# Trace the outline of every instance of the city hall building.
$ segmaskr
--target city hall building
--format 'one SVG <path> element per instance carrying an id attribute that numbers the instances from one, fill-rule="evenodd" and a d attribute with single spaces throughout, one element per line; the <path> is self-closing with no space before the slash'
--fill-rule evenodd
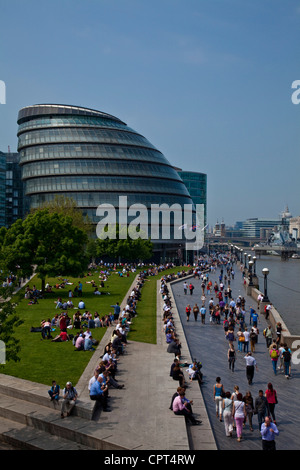
<path id="1" fill-rule="evenodd" d="M 192 207 L 193 201 L 186 187 L 178 173 L 161 152 L 157 149 L 143 136 L 131 128 L 119 118 L 97 110 L 67 105 L 40 104 L 22 108 L 18 115 L 18 149 L 25 195 L 30 208 L 38 208 L 54 199 L 57 194 L 74 199 L 79 209 L 96 225 L 100 221 L 96 211 L 99 205 L 109 204 L 118 209 L 120 196 L 126 196 L 128 205 L 141 204 L 150 209 L 153 204 L 157 205 L 166 204 L 170 206 L 176 204 L 183 208 L 185 204 Z M 174 257 L 182 243 L 178 238 L 174 228 L 168 241 L 160 236 L 153 240 L 155 250 L 163 259 Z"/>

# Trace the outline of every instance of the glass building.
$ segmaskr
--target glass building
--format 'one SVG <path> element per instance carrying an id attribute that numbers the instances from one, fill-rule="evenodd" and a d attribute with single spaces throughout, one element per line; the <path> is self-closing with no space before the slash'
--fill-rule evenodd
<path id="1" fill-rule="evenodd" d="M 6 204 L 6 154 L 2 152 L 0 152 L 0 227 L 4 226 L 6 225 L 6 221 L 5 216 L 6 212 L 5 208 Z"/>
<path id="2" fill-rule="evenodd" d="M 197 172 L 185 171 L 178 169 L 178 173 L 186 187 L 192 199 L 194 204 L 203 204 L 204 208 L 204 225 L 208 224 L 207 223 L 207 175 L 203 173 Z"/>
<path id="3" fill-rule="evenodd" d="M 142 204 L 150 209 L 151 204 L 178 204 L 182 207 L 186 204 L 193 204 L 190 195 L 177 172 L 161 152 L 157 149 L 143 136 L 128 126 L 118 118 L 106 113 L 91 109 L 67 105 L 40 104 L 22 108 L 18 115 L 18 148 L 23 181 L 30 208 L 37 208 L 54 199 L 57 194 L 74 199 L 84 214 L 96 225 L 99 221 L 96 211 L 98 206 L 106 203 L 118 208 L 120 196 L 127 196 L 127 205 Z M 171 242 L 160 238 L 152 242 L 163 243 L 164 247 Z"/>
<path id="4" fill-rule="evenodd" d="M 23 185 L 21 177 L 21 169 L 19 165 L 19 154 L 10 152 L 6 153 L 0 151 L 0 226 L 10 227 L 17 219 L 23 218 L 24 213 L 23 210 L 24 199 L 23 190 Z"/>

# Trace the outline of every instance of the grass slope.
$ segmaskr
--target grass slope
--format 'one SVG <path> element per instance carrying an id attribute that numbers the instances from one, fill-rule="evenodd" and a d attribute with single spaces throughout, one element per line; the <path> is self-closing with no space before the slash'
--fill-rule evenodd
<path id="1" fill-rule="evenodd" d="M 0 368 L 0 372 L 32 381 L 50 385 L 53 379 L 62 384 L 69 380 L 76 384 L 94 352 L 88 351 L 75 352 L 71 341 L 62 343 L 56 343 L 49 340 L 41 340 L 41 333 L 30 333 L 31 326 L 39 327 L 42 320 L 53 317 L 59 310 L 55 308 L 55 302 L 59 296 L 67 300 L 69 287 L 73 291 L 80 279 L 68 278 L 69 281 L 75 283 L 71 286 L 67 286 L 63 289 L 53 289 L 53 293 L 46 294 L 44 299 L 39 300 L 38 304 L 30 305 L 28 300 L 24 298 L 25 288 L 14 296 L 14 301 L 18 300 L 17 313 L 24 322 L 17 330 L 15 335 L 20 341 L 21 346 L 20 361 L 7 363 Z M 83 286 L 83 293 L 81 297 L 85 303 L 86 307 L 93 315 L 96 310 L 101 316 L 113 311 L 111 306 L 117 302 L 121 303 L 135 277 L 135 273 L 130 273 L 130 277 L 120 277 L 114 272 L 110 275 L 103 291 L 108 291 L 112 295 L 97 296 L 93 294 L 94 288 L 88 283 L 93 278 L 98 286 L 98 280 L 99 272 L 94 272 L 92 277 L 87 276 L 81 279 Z M 95 328 L 92 336 L 99 341 L 105 333 L 106 328 Z M 35 276 L 28 285 L 32 287 L 34 284 L 40 290 L 42 282 Z M 57 283 L 58 279 L 48 278 L 47 282 L 52 286 Z M 72 318 L 77 309 L 69 309 L 68 314 Z M 78 305 L 80 298 L 73 298 L 74 307 Z M 67 330 L 74 335 L 79 330 Z M 61 331 L 57 330 L 52 333 L 53 337 Z"/>

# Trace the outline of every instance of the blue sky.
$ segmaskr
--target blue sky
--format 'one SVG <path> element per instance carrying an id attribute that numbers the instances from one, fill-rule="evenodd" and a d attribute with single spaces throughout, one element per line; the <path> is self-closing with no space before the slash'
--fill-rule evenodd
<path id="1" fill-rule="evenodd" d="M 188 170 L 208 173 L 208 222 L 212 225 L 218 220 L 229 224 L 251 217 L 277 217 L 287 203 L 294 216 L 300 215 L 300 158 L 300 106 L 292 103 L 292 81 L 300 79 L 300 2 L 295 0 L 66 0 L 47 2 L 43 0 L 0 0 L 1 21 L 0 78 L 6 85 L 6 105 L 0 105 L 0 151 L 17 150 L 17 114 L 21 107 L 37 103 L 60 103 L 91 107 L 117 116 L 143 135 L 162 152 L 173 165 Z"/>

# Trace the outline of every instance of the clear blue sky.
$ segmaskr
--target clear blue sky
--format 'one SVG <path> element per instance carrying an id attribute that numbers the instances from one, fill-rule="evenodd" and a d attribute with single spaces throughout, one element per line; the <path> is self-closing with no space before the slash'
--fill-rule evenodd
<path id="1" fill-rule="evenodd" d="M 21 107 L 38 103 L 63 103 L 95 108 L 115 115 L 142 134 L 165 155 L 171 163 L 184 169 L 208 173 L 208 220 L 211 225 L 223 219 L 227 225 L 251 217 L 277 217 L 287 203 L 294 216 L 300 215 L 300 158 L 300 105 L 291 104 L 292 82 L 300 79 L 300 2 L 295 0 L 54 0 L 0 0 L 1 23 L 0 36 L 0 79 L 6 82 L 6 105 L 0 105 L 0 151 L 17 150 L 17 114 Z"/>

